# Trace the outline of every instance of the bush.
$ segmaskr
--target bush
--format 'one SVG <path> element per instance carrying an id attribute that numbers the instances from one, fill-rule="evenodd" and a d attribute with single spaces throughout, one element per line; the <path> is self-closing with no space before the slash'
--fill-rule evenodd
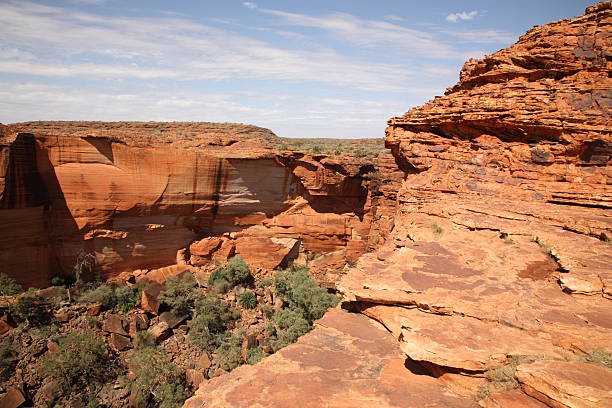
<path id="1" fill-rule="evenodd" d="M 612 370 L 612 353 L 600 350 L 596 350 L 587 354 L 584 358 L 586 362 L 592 363 L 604 366 Z"/>
<path id="2" fill-rule="evenodd" d="M 35 289 L 31 288 L 28 292 L 20 297 L 10 308 L 10 312 L 17 321 L 24 322 L 29 325 L 37 325 L 49 323 L 51 318 L 48 309 L 41 303 L 43 302 L 41 298 L 35 294 Z"/>
<path id="3" fill-rule="evenodd" d="M 134 345 L 137 350 L 149 347 L 153 347 L 157 344 L 155 338 L 152 334 L 145 330 L 136 332 L 136 337 L 134 341 Z"/>
<path id="4" fill-rule="evenodd" d="M 170 362 L 166 353 L 155 347 L 145 347 L 135 352 L 129 364 L 131 369 L 135 375 L 135 379 L 130 386 L 130 391 L 138 396 L 137 401 L 142 402 L 148 400 L 149 396 L 152 394 L 158 406 L 168 408 L 181 407 L 183 402 L 188 396 L 183 385 L 182 380 L 183 374 L 178 366 Z"/>
<path id="5" fill-rule="evenodd" d="M 61 388 L 70 392 L 82 392 L 85 388 L 97 383 L 103 383 L 109 376 L 108 352 L 104 340 L 91 334 L 71 333 L 65 337 L 59 339 L 59 352 L 46 354 L 42 361 L 44 373 L 57 381 Z"/>
<path id="6" fill-rule="evenodd" d="M 311 327 L 308 321 L 303 316 L 303 312 L 292 309 L 282 309 L 274 314 L 273 321 L 278 327 L 276 331 L 275 337 L 271 339 L 271 345 L 274 350 L 277 351 L 292 343 L 296 342 L 298 338 L 310 331 Z"/>
<path id="7" fill-rule="evenodd" d="M 253 309 L 257 306 L 257 302 L 256 295 L 252 292 L 246 292 L 239 296 L 240 297 L 239 301 L 242 307 L 246 309 Z"/>
<path id="8" fill-rule="evenodd" d="M 432 222 L 430 226 L 433 232 L 436 237 L 440 237 L 443 233 L 444 232 L 443 228 L 439 226 L 436 222 Z"/>
<path id="9" fill-rule="evenodd" d="M 213 271 L 208 281 L 209 286 L 213 286 L 218 293 L 224 293 L 231 288 L 239 284 L 249 282 L 252 278 L 248 266 L 241 257 L 236 256 L 230 259 L 226 267 Z"/>
<path id="10" fill-rule="evenodd" d="M 173 312 L 179 315 L 186 315 L 191 314 L 197 296 L 195 292 L 196 283 L 191 274 L 185 273 L 183 274 L 169 277 L 165 283 L 166 289 L 160 293 L 158 299 L 162 302 L 171 307 Z"/>
<path id="11" fill-rule="evenodd" d="M 225 336 L 222 340 L 220 346 L 216 350 L 218 363 L 223 370 L 230 371 L 243 364 L 241 342 L 239 338 L 235 336 Z"/>
<path id="12" fill-rule="evenodd" d="M 335 295 L 329 294 L 325 288 L 319 287 L 309 274 L 306 267 L 292 267 L 290 270 L 278 272 L 275 276 L 275 281 L 276 295 L 288 302 L 291 309 L 302 314 L 309 324 L 315 320 L 321 318 L 328 309 L 337 305 L 341 299 Z"/>
<path id="13" fill-rule="evenodd" d="M 250 280 L 251 276 L 249 268 L 245 261 L 239 256 L 235 256 L 229 260 L 227 265 L 225 268 L 229 281 L 235 286 L 236 284 L 246 283 Z"/>
<path id="14" fill-rule="evenodd" d="M 16 282 L 15 280 L 4 273 L 0 273 L 0 294 L 4 296 L 11 296 L 23 292 L 23 287 Z"/>
<path id="15" fill-rule="evenodd" d="M 492 369 L 485 372 L 485 376 L 492 384 L 496 390 L 507 390 L 516 388 L 520 385 L 515 378 L 515 374 L 518 366 L 522 364 L 529 364 L 545 358 L 544 356 L 517 355 L 510 358 L 507 364 Z"/>
<path id="16" fill-rule="evenodd" d="M 257 348 L 248 349 L 246 354 L 247 358 L 247 363 L 251 365 L 257 364 L 260 361 L 265 357 L 262 347 L 255 347 Z"/>
<path id="17" fill-rule="evenodd" d="M 136 307 L 139 296 L 130 286 L 121 286 L 117 287 L 107 284 L 102 284 L 85 292 L 80 298 L 81 301 L 90 302 L 99 302 L 104 310 L 108 310 L 116 308 L 124 312 L 126 312 Z"/>
<path id="18" fill-rule="evenodd" d="M 134 289 L 128 286 L 120 286 L 115 289 L 116 308 L 123 312 L 127 312 L 135 308 L 139 297 Z"/>
<path id="19" fill-rule="evenodd" d="M 236 310 L 231 310 L 226 303 L 213 296 L 207 296 L 195 303 L 194 317 L 190 324 L 190 330 L 189 337 L 191 342 L 202 349 L 207 350 L 220 344 L 221 336 L 228 328 L 228 323 L 239 318 L 239 314 Z"/>
<path id="20" fill-rule="evenodd" d="M 86 292 L 82 295 L 80 299 L 87 302 L 99 302 L 103 309 L 109 310 L 115 307 L 117 303 L 117 299 L 114 288 L 111 286 L 106 284 L 102 284 Z"/>

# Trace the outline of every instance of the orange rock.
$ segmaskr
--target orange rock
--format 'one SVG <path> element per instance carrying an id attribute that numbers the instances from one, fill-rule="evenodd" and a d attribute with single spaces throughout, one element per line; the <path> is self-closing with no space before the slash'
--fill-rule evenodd
<path id="1" fill-rule="evenodd" d="M 392 336 L 381 326 L 366 317 L 334 309 L 318 322 L 314 330 L 299 339 L 297 343 L 289 346 L 253 366 L 243 366 L 229 373 L 203 383 L 194 396 L 185 402 L 185 408 L 244 406 L 264 406 L 270 408 L 296 406 L 307 408 L 326 406 L 332 408 L 358 407 L 375 402 L 378 407 L 422 407 L 426 406 L 461 407 L 477 407 L 472 399 L 457 396 L 441 385 L 435 378 L 411 373 L 404 365 L 405 360 Z"/>
<path id="2" fill-rule="evenodd" d="M 132 347 L 132 344 L 129 337 L 125 336 L 115 333 L 111 333 L 110 338 L 109 344 L 116 350 L 118 351 L 122 351 Z"/>
<path id="3" fill-rule="evenodd" d="M 577 362 L 555 361 L 536 361 L 535 363 L 520 365 L 517 370 L 516 377 L 522 384 L 525 392 L 535 398 L 550 406 L 557 407 L 599 407 L 612 406 L 612 370 L 598 365 Z"/>

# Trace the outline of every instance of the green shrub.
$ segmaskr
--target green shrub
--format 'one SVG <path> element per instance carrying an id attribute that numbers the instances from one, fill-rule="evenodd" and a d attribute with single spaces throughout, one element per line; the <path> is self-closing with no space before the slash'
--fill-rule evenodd
<path id="1" fill-rule="evenodd" d="M 440 237 L 443 233 L 444 232 L 443 228 L 439 226 L 436 222 L 432 222 L 430 225 L 431 228 L 433 232 L 436 237 Z"/>
<path id="2" fill-rule="evenodd" d="M 115 307 L 117 303 L 117 299 L 115 291 L 113 287 L 107 284 L 103 284 L 85 292 L 81 297 L 80 300 L 87 302 L 99 302 L 103 309 L 109 310 Z"/>
<path id="3" fill-rule="evenodd" d="M 262 347 L 255 347 L 257 348 L 248 349 L 246 354 L 247 358 L 247 363 L 251 365 L 257 364 L 260 361 L 265 357 L 265 353 L 263 351 Z"/>
<path id="4" fill-rule="evenodd" d="M 39 325 L 49 323 L 51 317 L 49 312 L 43 303 L 43 301 L 39 296 L 35 294 L 35 289 L 31 288 L 27 293 L 19 297 L 15 303 L 11 305 L 10 310 L 13 317 L 19 322 L 24 322 L 28 325 Z"/>
<path id="5" fill-rule="evenodd" d="M 70 392 L 82 392 L 86 387 L 90 387 L 94 384 L 100 384 L 105 382 L 110 374 L 107 349 L 104 340 L 91 334 L 72 333 L 59 339 L 59 352 L 49 353 L 43 357 L 43 369 L 45 374 L 57 381 L 61 388 Z"/>
<path id="6" fill-rule="evenodd" d="M 240 297 L 239 301 L 242 307 L 246 309 L 253 309 L 257 306 L 257 302 L 256 295 L 252 292 L 246 292 L 239 296 Z"/>
<path id="7" fill-rule="evenodd" d="M 173 312 L 179 315 L 191 314 L 197 295 L 195 290 L 196 286 L 196 282 L 192 275 L 187 273 L 169 277 L 165 282 L 166 289 L 160 293 L 158 299 L 162 302 L 171 307 Z"/>
<path id="8" fill-rule="evenodd" d="M 135 338 L 134 343 L 135 349 L 139 350 L 140 349 L 151 347 L 155 347 L 156 341 L 153 335 L 144 329 L 143 331 L 138 331 Z"/>
<path id="9" fill-rule="evenodd" d="M 274 336 L 271 340 L 271 346 L 276 351 L 283 348 L 288 345 L 296 342 L 298 338 L 310 331 L 311 327 L 309 323 L 304 317 L 302 312 L 292 309 L 282 309 L 274 314 L 273 321 L 278 327 Z"/>
<path id="10" fill-rule="evenodd" d="M 219 364 L 222 369 L 227 371 L 231 371 L 239 366 L 243 364 L 241 342 L 239 338 L 235 336 L 224 336 L 219 346 L 216 350 L 217 358 Z"/>
<path id="11" fill-rule="evenodd" d="M 125 313 L 135 308 L 138 301 L 137 293 L 134 289 L 128 286 L 120 286 L 115 289 L 116 304 L 116 308 Z"/>
<path id="12" fill-rule="evenodd" d="M 225 268 L 228 278 L 231 283 L 235 285 L 243 283 L 247 283 L 251 278 L 251 276 L 249 268 L 245 261 L 239 256 L 235 256 L 229 260 L 227 265 Z"/>
<path id="13" fill-rule="evenodd" d="M 142 402 L 147 400 L 151 394 L 159 407 L 173 408 L 181 406 L 183 402 L 188 396 L 183 385 L 182 380 L 183 374 L 178 366 L 170 362 L 168 357 L 165 352 L 155 347 L 145 347 L 136 351 L 130 361 L 129 365 L 135 376 L 135 380 L 130 385 L 130 391 L 138 396 L 137 401 Z"/>
<path id="14" fill-rule="evenodd" d="M 15 280 L 4 273 L 0 273 L 0 295 L 7 296 L 11 296 L 23 292 L 24 288 L 15 281 Z"/>
<path id="15" fill-rule="evenodd" d="M 208 280 L 208 284 L 214 288 L 217 293 L 226 293 L 230 288 L 242 283 L 248 283 L 252 278 L 248 266 L 241 257 L 236 256 L 230 259 L 226 267 L 214 270 Z"/>
<path id="16" fill-rule="evenodd" d="M 268 304 L 264 304 L 261 308 L 263 315 L 267 318 L 271 318 L 273 314 L 273 311 L 270 305 Z"/>
<path id="17" fill-rule="evenodd" d="M 340 300 L 338 296 L 331 294 L 324 288 L 319 287 L 309 274 L 306 267 L 294 267 L 289 270 L 278 272 L 275 276 L 275 283 L 276 295 L 289 303 L 289 307 L 295 311 L 302 313 L 303 317 L 310 323 L 317 319 L 321 318 L 328 309 L 337 305 Z"/>
<path id="18" fill-rule="evenodd" d="M 239 318 L 239 314 L 237 311 L 230 309 L 226 303 L 213 296 L 207 296 L 195 303 L 194 317 L 190 324 L 190 328 L 189 337 L 191 342 L 202 349 L 207 350 L 220 344 L 221 336 L 228 328 L 228 323 Z"/>
<path id="19" fill-rule="evenodd" d="M 66 285 L 66 281 L 64 277 L 58 275 L 51 277 L 51 282 L 50 282 L 52 286 L 64 286 Z"/>

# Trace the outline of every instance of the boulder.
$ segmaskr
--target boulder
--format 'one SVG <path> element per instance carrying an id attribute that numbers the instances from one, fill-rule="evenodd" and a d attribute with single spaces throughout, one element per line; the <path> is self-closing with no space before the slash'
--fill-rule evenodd
<path id="1" fill-rule="evenodd" d="M 185 315 L 178 315 L 170 311 L 162 313 L 159 317 L 159 322 L 165 322 L 169 329 L 174 329 L 182 323 L 186 321 L 189 316 Z"/>
<path id="2" fill-rule="evenodd" d="M 132 344 L 129 337 L 125 336 L 115 333 L 111 333 L 109 341 L 110 344 L 115 350 L 119 351 L 123 351 L 127 349 L 132 348 Z"/>
<path id="3" fill-rule="evenodd" d="M 187 385 L 194 389 L 198 387 L 201 383 L 205 381 L 206 379 L 204 375 L 201 371 L 192 369 L 187 369 L 185 372 L 186 381 Z"/>
<path id="4" fill-rule="evenodd" d="M 11 388 L 4 396 L 0 398 L 0 408 L 17 408 L 21 406 L 26 402 L 23 394 L 19 389 L 15 388 Z"/>
<path id="5" fill-rule="evenodd" d="M 102 328 L 105 331 L 109 333 L 115 333 L 124 336 L 129 336 L 125 329 L 126 327 L 126 322 L 121 316 L 113 314 L 109 314 L 104 321 Z"/>
<path id="6" fill-rule="evenodd" d="M 130 316 L 129 331 L 129 335 L 131 338 L 135 338 L 138 331 L 147 330 L 149 323 L 149 318 L 144 314 L 139 313 L 135 314 L 131 314 Z"/>
<path id="7" fill-rule="evenodd" d="M 172 331 L 166 322 L 161 321 L 149 327 L 148 331 L 153 337 L 157 343 L 159 343 L 167 338 L 172 332 Z"/>
<path id="8" fill-rule="evenodd" d="M 141 309 L 147 312 L 155 314 L 159 312 L 160 303 L 158 299 L 159 294 L 164 288 L 164 286 L 157 282 L 149 282 L 143 290 L 141 295 L 140 304 Z"/>

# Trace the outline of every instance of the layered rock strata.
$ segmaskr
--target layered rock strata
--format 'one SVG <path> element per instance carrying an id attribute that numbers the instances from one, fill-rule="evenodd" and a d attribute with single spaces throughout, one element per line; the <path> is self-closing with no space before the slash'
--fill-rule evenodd
<path id="1" fill-rule="evenodd" d="M 600 406 L 607 401 L 612 370 L 582 362 L 591 353 L 612 353 L 612 321 L 609 309 L 612 296 L 611 193 L 610 157 L 612 153 L 611 117 L 612 3 L 606 2 L 588 8 L 584 16 L 536 27 L 520 38 L 515 45 L 479 60 L 466 62 L 458 84 L 448 89 L 445 95 L 388 122 L 386 143 L 407 175 L 399 194 L 399 214 L 392 240 L 376 253 L 365 255 L 339 284 L 340 290 L 356 309 L 384 324 L 396 337 L 403 352 L 459 393 L 475 395 L 480 386 L 497 392 L 481 403 L 488 406 L 512 406 L 493 402 L 513 400 L 500 384 L 484 382 L 488 374 L 528 355 L 551 361 L 519 365 L 516 379 L 528 395 L 551 407 Z M 576 373 L 588 368 L 598 380 Z"/>
<path id="2" fill-rule="evenodd" d="M 584 16 L 533 28 L 513 46 L 481 59 L 467 62 L 457 85 L 427 104 L 389 121 L 386 140 L 406 178 L 397 194 L 398 209 L 391 238 L 377 251 L 363 255 L 338 284 L 344 307 L 377 320 L 392 334 L 410 372 L 400 370 L 394 382 L 408 388 L 425 378 L 444 389 L 430 389 L 427 402 L 411 395 L 402 397 L 401 403 L 410 406 L 414 397 L 418 406 L 453 406 L 463 400 L 438 402 L 435 398 L 461 395 L 483 407 L 592 407 L 609 405 L 612 370 L 605 365 L 612 352 L 612 322 L 609 310 L 612 293 L 612 225 L 610 217 L 611 145 L 610 95 L 612 2 L 604 2 L 588 8 Z M 358 403 L 351 392 L 340 394 L 350 402 L 344 405 L 337 392 L 317 381 L 328 371 L 338 377 L 353 374 L 353 364 L 370 364 L 378 358 L 363 344 L 364 354 L 339 359 L 327 355 L 326 345 L 345 353 L 346 341 L 314 342 L 325 330 L 320 323 L 314 331 L 283 351 L 257 364 L 205 383 L 187 406 L 270 406 L 287 404 L 292 395 L 326 394 L 325 402 L 315 406 L 362 406 L 373 403 L 388 406 L 390 401 L 378 393 L 374 384 Z M 341 327 L 356 315 L 331 313 Z M 246 384 L 251 381 L 269 392 L 256 396 Z M 315 342 L 320 353 L 308 353 L 305 348 Z M 284 386 L 273 388 L 276 380 Z M 310 388 L 312 378 L 317 391 Z"/>
<path id="3" fill-rule="evenodd" d="M 390 171 L 380 171 L 366 159 L 332 157 L 271 149 L 265 140 L 277 137 L 265 129 L 241 125 L 133 123 L 32 122 L 4 127 L 0 150 L 0 258 L 3 270 L 23 284 L 45 286 L 53 274 L 70 273 L 79 252 L 95 253 L 100 272 L 107 278 L 136 268 L 156 268 L 175 264 L 178 251 L 197 238 L 231 233 L 243 255 L 262 255 L 258 248 L 249 249 L 248 240 L 295 238 L 307 252 L 353 251 L 355 257 L 383 240 L 373 221 L 380 218 L 391 219 L 390 205 L 381 205 L 382 190 L 376 186 L 401 177 L 388 153 L 378 159 L 383 168 L 389 167 Z"/>

